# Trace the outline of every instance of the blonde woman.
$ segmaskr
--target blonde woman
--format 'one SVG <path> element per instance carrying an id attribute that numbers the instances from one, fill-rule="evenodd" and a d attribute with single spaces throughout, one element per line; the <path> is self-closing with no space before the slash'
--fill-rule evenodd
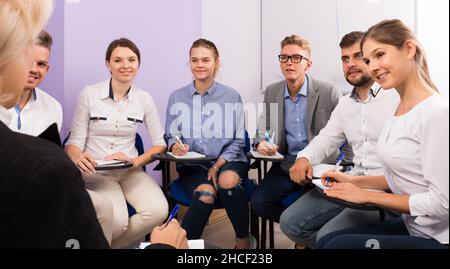
<path id="1" fill-rule="evenodd" d="M 321 248 L 364 248 L 368 242 L 375 242 L 372 246 L 383 248 L 448 248 L 449 239 L 449 101 L 441 96 L 429 76 L 427 61 L 423 50 L 412 31 L 399 20 L 385 20 L 371 27 L 365 34 L 361 42 L 361 46 L 365 61 L 368 66 L 371 77 L 385 89 L 396 88 L 401 100 L 394 115 L 387 123 L 378 140 L 377 151 L 383 170 L 383 176 L 362 177 L 352 176 L 341 173 L 324 173 L 323 178 L 329 177 L 334 179 L 329 190 L 325 191 L 328 196 L 359 204 L 373 204 L 402 214 L 402 217 L 392 221 L 387 221 L 368 227 L 356 227 L 331 233 L 320 240 L 317 246 Z M 389 193 L 368 191 L 362 188 L 378 189 L 393 192 Z"/>

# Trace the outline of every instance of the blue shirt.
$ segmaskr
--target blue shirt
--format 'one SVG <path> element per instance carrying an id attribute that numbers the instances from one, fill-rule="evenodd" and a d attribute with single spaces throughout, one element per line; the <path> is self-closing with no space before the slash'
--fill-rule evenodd
<path id="1" fill-rule="evenodd" d="M 241 97 L 237 91 L 220 83 L 214 82 L 211 88 L 202 95 L 197 92 L 193 83 L 175 91 L 170 95 L 167 108 L 165 129 L 169 148 L 176 143 L 176 134 L 184 143 L 189 145 L 191 151 L 195 151 L 212 157 L 224 159 L 229 162 L 234 161 L 248 162 L 243 150 L 244 144 L 244 118 L 243 107 Z"/>
<path id="2" fill-rule="evenodd" d="M 285 128 L 287 145 L 288 155 L 297 155 L 297 153 L 307 146 L 308 142 L 307 129 L 307 105 L 308 85 L 308 81 L 305 75 L 305 81 L 302 86 L 297 96 L 295 101 L 291 99 L 287 85 L 285 89 L 285 97 L 284 101 L 285 109 Z"/>

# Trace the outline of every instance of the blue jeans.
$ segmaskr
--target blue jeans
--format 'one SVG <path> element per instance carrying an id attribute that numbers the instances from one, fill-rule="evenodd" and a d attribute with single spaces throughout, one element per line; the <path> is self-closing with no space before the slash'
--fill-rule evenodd
<path id="1" fill-rule="evenodd" d="M 379 249 L 448 249 L 448 245 L 441 244 L 434 239 L 411 236 L 405 226 L 401 216 L 393 219 L 368 226 L 351 228 L 337 231 L 324 236 L 317 243 L 316 248 L 321 249 L 362 249 L 366 248 Z"/>
<path id="2" fill-rule="evenodd" d="M 311 187 L 309 186 L 302 186 L 290 180 L 289 175 L 282 171 L 279 164 L 274 163 L 262 181 L 260 182 L 251 199 L 251 207 L 253 212 L 258 216 L 277 222 L 279 221 L 281 215 L 285 209 L 280 203 L 283 198 L 293 192 L 300 190 L 308 191 Z"/>
<path id="3" fill-rule="evenodd" d="M 188 239 L 196 239 L 200 238 L 206 225 L 211 213 L 214 208 L 214 204 L 205 203 L 198 199 L 202 195 L 195 191 L 201 184 L 209 184 L 214 185 L 207 178 L 208 166 L 200 165 L 182 166 L 177 168 L 180 182 L 184 190 L 191 195 L 192 202 L 185 216 L 181 225 L 186 230 Z M 216 196 L 220 200 L 226 211 L 235 231 L 236 238 L 246 238 L 249 234 L 249 212 L 248 199 L 241 183 L 231 189 L 224 189 L 219 186 Z M 248 177 L 248 163 L 240 162 L 229 162 L 220 169 L 217 176 L 219 177 L 221 173 L 232 170 L 237 173 L 241 180 Z"/>
<path id="4" fill-rule="evenodd" d="M 379 223 L 380 221 L 380 216 L 378 211 L 365 211 L 342 207 L 325 199 L 321 193 L 317 189 L 313 189 L 301 197 L 284 211 L 280 219 L 280 227 L 283 233 L 294 242 L 313 248 L 318 240 L 325 235 L 335 231 L 358 226 L 362 226 Z M 385 212 L 385 219 L 389 219 L 399 216 L 390 212 Z"/>
<path id="5" fill-rule="evenodd" d="M 323 198 L 323 195 L 319 193 L 316 189 L 312 189 L 287 208 L 282 214 L 280 218 L 280 226 L 281 230 L 288 238 L 297 243 L 313 248 L 315 244 L 317 232 L 328 222 L 341 212 L 344 208 Z"/>

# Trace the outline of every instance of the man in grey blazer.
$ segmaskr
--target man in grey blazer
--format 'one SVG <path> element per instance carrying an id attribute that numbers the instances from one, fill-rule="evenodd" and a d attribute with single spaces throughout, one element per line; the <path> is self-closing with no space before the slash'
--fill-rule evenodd
<path id="1" fill-rule="evenodd" d="M 297 153 L 303 149 L 320 131 L 326 124 L 332 112 L 342 95 L 341 91 L 334 85 L 314 79 L 306 73 L 312 66 L 310 45 L 308 41 L 297 36 L 293 35 L 285 38 L 281 43 L 281 52 L 279 56 L 280 67 L 285 80 L 269 85 L 265 91 L 264 100 L 265 108 L 258 122 L 258 128 L 254 145 L 255 149 L 262 155 L 273 155 L 278 151 L 286 157 L 284 163 L 274 163 L 266 176 L 254 193 L 251 200 L 252 210 L 259 216 L 278 222 L 281 214 L 285 208 L 279 203 L 284 196 L 301 189 L 303 193 L 309 190 L 310 186 L 302 186 L 300 181 L 296 182 L 292 178 L 297 169 L 295 165 L 290 167 L 295 160 Z M 328 162 L 335 162 L 335 155 Z"/>

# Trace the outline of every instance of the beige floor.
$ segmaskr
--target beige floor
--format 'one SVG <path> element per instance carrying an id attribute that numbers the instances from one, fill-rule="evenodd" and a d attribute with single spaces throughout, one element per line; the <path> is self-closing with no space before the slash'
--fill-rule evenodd
<path id="1" fill-rule="evenodd" d="M 203 235 L 203 239 L 210 244 L 211 244 L 220 248 L 229 249 L 233 249 L 235 242 L 235 237 L 233 228 L 228 218 L 224 209 L 214 210 L 210 218 L 209 222 L 204 231 Z M 274 227 L 275 249 L 292 249 L 294 244 L 294 243 L 285 236 L 280 230 L 278 224 L 275 224 Z M 267 240 L 266 246 L 268 247 L 268 235 Z M 184 210 L 180 210 L 181 212 L 184 212 Z M 179 214 L 182 216 L 183 214 Z"/>

